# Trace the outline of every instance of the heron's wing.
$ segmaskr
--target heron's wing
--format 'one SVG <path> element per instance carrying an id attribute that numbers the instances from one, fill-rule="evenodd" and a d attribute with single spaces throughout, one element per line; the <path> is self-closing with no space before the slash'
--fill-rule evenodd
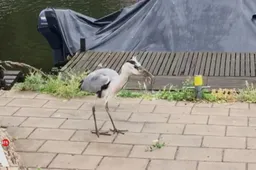
<path id="1" fill-rule="evenodd" d="M 106 84 L 109 83 L 110 79 L 108 76 L 100 73 L 93 72 L 87 76 L 84 80 L 82 84 L 81 89 L 87 91 L 92 92 L 96 92 L 102 89 L 101 88 L 101 87 Z"/>

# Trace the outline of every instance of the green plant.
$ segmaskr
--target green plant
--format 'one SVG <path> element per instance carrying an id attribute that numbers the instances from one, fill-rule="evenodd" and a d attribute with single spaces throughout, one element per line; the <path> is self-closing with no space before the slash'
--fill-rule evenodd
<path id="1" fill-rule="evenodd" d="M 256 88 L 255 88 L 253 83 L 249 84 L 247 80 L 245 83 L 246 88 L 242 89 L 239 90 L 239 93 L 237 98 L 241 101 L 245 102 L 256 103 Z"/>
<path id="2" fill-rule="evenodd" d="M 122 90 L 116 95 L 119 97 L 123 97 L 134 98 L 138 98 L 143 96 L 143 93 L 139 92 L 135 92 L 127 90 Z"/>
<path id="3" fill-rule="evenodd" d="M 157 149 L 160 149 L 165 146 L 165 142 L 162 142 L 162 143 L 158 140 L 154 140 L 152 141 L 152 145 L 148 146 L 150 147 L 147 147 L 145 151 L 147 152 L 150 151 L 151 152 Z"/>

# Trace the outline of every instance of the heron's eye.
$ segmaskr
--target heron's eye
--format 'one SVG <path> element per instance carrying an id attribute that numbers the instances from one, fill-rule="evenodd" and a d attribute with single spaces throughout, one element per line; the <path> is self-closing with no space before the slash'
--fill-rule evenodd
<path id="1" fill-rule="evenodd" d="M 138 70 L 140 68 L 138 66 L 134 65 L 134 68 Z"/>

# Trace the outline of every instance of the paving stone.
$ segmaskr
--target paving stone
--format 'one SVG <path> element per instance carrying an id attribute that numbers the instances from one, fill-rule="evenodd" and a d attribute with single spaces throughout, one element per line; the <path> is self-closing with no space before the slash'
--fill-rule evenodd
<path id="1" fill-rule="evenodd" d="M 43 144 L 43 145 L 38 151 L 38 152 L 42 152 L 59 153 L 76 154 L 82 154 L 83 151 L 88 144 L 88 142 L 79 142 L 61 141 L 47 141 L 47 142 Z"/>
<path id="2" fill-rule="evenodd" d="M 256 158 L 256 150 L 250 150 L 234 149 L 225 149 L 224 154 L 224 159 L 222 160 L 229 162 L 242 162 L 255 163 L 256 161 L 255 156 Z"/>
<path id="3" fill-rule="evenodd" d="M 63 101 L 57 100 L 50 100 L 50 101 L 46 103 L 43 107 L 45 108 L 49 108 L 64 109 L 77 109 L 81 107 L 83 103 L 84 102 L 77 101 L 61 100 Z"/>
<path id="4" fill-rule="evenodd" d="M 26 91 L 21 91 L 23 92 L 11 90 L 10 91 L 6 91 L 1 97 L 17 98 L 24 98 L 31 99 L 35 98 L 38 94 L 34 92 Z"/>
<path id="5" fill-rule="evenodd" d="M 253 164 L 249 163 L 248 165 L 248 169 L 246 170 L 255 170 L 256 168 L 256 164 Z"/>
<path id="6" fill-rule="evenodd" d="M 200 146 L 202 141 L 202 137 L 201 136 L 185 135 L 168 135 L 164 134 L 166 135 L 161 135 L 161 137 L 160 137 L 162 141 L 164 141 L 167 146 Z"/>
<path id="7" fill-rule="evenodd" d="M 129 132 L 125 133 L 125 135 L 121 135 L 123 134 L 118 135 L 114 142 L 114 143 L 127 144 L 146 144 L 144 145 L 148 144 L 152 144 L 152 141 L 158 139 L 159 135 L 159 134 L 140 133 L 127 133 Z"/>
<path id="8" fill-rule="evenodd" d="M 202 135 L 219 136 L 224 136 L 225 134 L 225 126 L 208 125 L 196 125 L 188 124 L 185 128 L 184 134 L 197 135 Z"/>
<path id="9" fill-rule="evenodd" d="M 225 108 L 229 108 L 244 109 L 249 109 L 249 104 L 247 103 L 236 102 L 232 103 L 215 103 L 214 102 L 213 107 Z"/>
<path id="10" fill-rule="evenodd" d="M 256 137 L 256 128 L 254 127 L 242 127 L 228 126 L 227 129 L 227 136 L 233 136 L 248 137 Z"/>
<path id="11" fill-rule="evenodd" d="M 26 151 L 30 152 L 35 151 L 33 152 L 37 151 L 40 146 L 46 141 L 42 140 L 33 140 L 29 139 L 31 140 L 25 139 L 18 139 L 20 140 L 15 140 L 14 142 L 16 150 L 17 151 L 21 151 L 26 152 Z"/>
<path id="12" fill-rule="evenodd" d="M 66 109 L 68 110 L 60 109 L 56 111 L 51 117 L 62 118 L 78 119 L 89 119 L 92 115 L 92 111 L 78 110 L 74 110 Z M 97 114 L 98 116 L 98 113 Z M 97 118 L 98 120 L 98 117 Z"/>
<path id="13" fill-rule="evenodd" d="M 178 107 L 170 105 L 157 105 L 154 111 L 154 113 L 166 113 L 174 115 L 175 114 L 190 114 L 192 108 L 190 107 Z"/>
<path id="14" fill-rule="evenodd" d="M 28 137 L 31 139 L 37 139 L 54 140 L 69 140 L 69 138 L 73 135 L 75 131 L 73 130 L 56 129 L 48 129 L 42 128 L 38 128 Z"/>
<path id="15" fill-rule="evenodd" d="M 25 108 L 23 107 L 14 114 L 16 116 L 24 116 L 39 117 L 49 117 L 57 110 L 55 109 L 36 108 Z"/>
<path id="16" fill-rule="evenodd" d="M 21 124 L 27 117 L 20 117 L 4 116 L 0 116 L 0 126 L 17 126 Z"/>
<path id="17" fill-rule="evenodd" d="M 245 148 L 246 144 L 246 140 L 245 138 L 231 137 L 223 137 L 209 136 L 205 136 L 203 140 L 203 147 L 218 148 Z"/>
<path id="18" fill-rule="evenodd" d="M 175 124 L 159 123 L 145 123 L 145 127 L 144 125 L 142 132 L 155 133 L 163 133 L 178 134 L 182 134 L 184 127 L 184 125 L 180 124 Z"/>
<path id="19" fill-rule="evenodd" d="M 193 161 L 181 161 L 165 160 L 152 160 L 149 165 L 148 170 L 196 170 L 196 168 L 197 162 Z"/>
<path id="20" fill-rule="evenodd" d="M 100 156 L 95 156 L 77 155 L 59 154 L 53 161 L 49 166 L 49 168 L 57 168 L 64 169 L 62 168 L 77 169 L 95 169 L 101 160 L 103 158 Z"/>
<path id="21" fill-rule="evenodd" d="M 215 162 L 199 162 L 198 169 L 199 170 L 246 170 L 246 166 L 245 163 L 231 163 Z"/>
<path id="22" fill-rule="evenodd" d="M 178 101 L 180 102 L 177 102 L 176 106 L 188 107 L 192 107 L 196 104 L 195 103 L 183 101 Z"/>
<path id="23" fill-rule="evenodd" d="M 176 123 L 191 124 L 207 124 L 208 116 L 200 115 L 171 115 L 168 121 L 168 123 Z"/>
<path id="24" fill-rule="evenodd" d="M 14 99 L 12 98 L 6 98 L 0 97 L 0 106 L 5 106 L 6 105 Z"/>
<path id="25" fill-rule="evenodd" d="M 129 156 L 129 157 L 138 158 L 142 158 L 159 159 L 174 159 L 177 148 L 175 147 L 170 147 L 166 146 L 160 149 L 157 149 L 152 152 L 150 151 L 146 151 L 146 150 L 148 146 L 140 146 L 136 145 L 138 146 L 134 146 Z"/>
<path id="26" fill-rule="evenodd" d="M 203 103 L 197 103 L 193 106 L 196 107 L 201 107 L 206 108 L 210 108 L 214 105 L 211 103 L 205 103 L 201 102 Z"/>
<path id="27" fill-rule="evenodd" d="M 92 111 L 92 106 L 94 105 L 94 101 L 89 101 L 91 102 L 86 102 L 78 109 L 83 110 Z M 101 112 L 106 111 L 105 106 L 100 100 L 98 101 L 97 102 L 96 104 L 95 102 L 96 115 L 99 111 Z M 119 105 L 119 103 L 115 102 L 109 102 L 108 107 L 109 107 L 109 111 L 111 112 L 116 111 L 116 110 Z"/>
<path id="28" fill-rule="evenodd" d="M 256 138 L 247 138 L 247 148 L 250 149 L 256 149 Z"/>
<path id="29" fill-rule="evenodd" d="M 61 128 L 66 129 L 72 129 L 87 130 L 94 130 L 95 128 L 94 121 L 92 120 L 75 120 L 70 119 L 66 121 L 65 122 L 62 126 L 61 124 Z M 101 128 L 104 122 L 105 121 L 97 120 L 97 125 L 99 130 Z"/>
<path id="30" fill-rule="evenodd" d="M 147 166 L 148 162 L 148 160 L 147 159 L 143 159 L 127 158 L 122 158 L 108 157 L 104 157 L 102 161 L 97 169 L 98 170 L 145 170 Z"/>
<path id="31" fill-rule="evenodd" d="M 55 154 L 49 153 L 33 153 L 19 152 L 18 154 L 20 155 L 21 159 L 26 167 L 39 167 L 46 168 L 49 163 L 50 163 L 53 158 L 54 158 Z"/>
<path id="32" fill-rule="evenodd" d="M 177 102 L 173 101 L 162 100 L 158 99 L 149 100 L 147 99 L 143 99 L 141 102 L 141 104 L 145 104 L 152 105 L 150 104 L 157 105 L 162 105 L 175 106 Z"/>
<path id="33" fill-rule="evenodd" d="M 4 90 L 0 90 L 0 96 L 4 94 L 6 92 Z"/>
<path id="34" fill-rule="evenodd" d="M 132 113 L 133 112 L 114 112 L 110 113 L 113 120 L 117 120 L 122 121 L 128 120 Z M 96 115 L 96 119 L 99 120 L 110 120 L 109 116 L 108 116 L 107 112 L 97 112 Z M 91 120 L 93 121 L 93 116 L 91 116 L 90 119 Z"/>
<path id="35" fill-rule="evenodd" d="M 252 110 L 256 110 L 256 104 L 252 103 L 250 105 L 249 103 L 250 106 L 251 111 Z"/>
<path id="36" fill-rule="evenodd" d="M 9 104 L 8 102 L 7 106 L 25 107 L 42 107 L 47 101 L 48 100 L 36 99 L 32 99 L 34 100 L 28 99 L 20 99 L 17 98 L 13 99 Z"/>
<path id="37" fill-rule="evenodd" d="M 178 153 L 176 157 L 177 160 L 187 160 L 204 161 L 221 161 L 222 157 L 222 149 L 203 148 L 194 148 L 180 147 L 178 151 Z"/>
<path id="38" fill-rule="evenodd" d="M 117 98 L 118 102 L 121 104 L 140 104 L 142 100 L 142 98 Z"/>
<path id="39" fill-rule="evenodd" d="M 58 97 L 53 96 L 48 94 L 38 94 L 35 98 L 35 99 L 39 99 L 52 100 L 65 100 Z"/>
<path id="40" fill-rule="evenodd" d="M 98 138 L 94 133 L 93 135 L 90 131 L 86 131 L 78 130 L 78 132 L 77 130 L 73 136 L 72 135 L 71 141 L 76 141 L 93 142 L 105 142 L 110 143 L 114 140 L 115 136 L 115 135 L 108 136 L 104 135 L 102 135 Z"/>
<path id="41" fill-rule="evenodd" d="M 7 130 L 8 134 L 9 134 L 13 137 L 17 139 L 27 138 L 35 128 L 31 128 L 19 127 L 8 127 Z"/>
<path id="42" fill-rule="evenodd" d="M 255 110 L 249 110 L 245 109 L 247 110 L 241 109 L 230 109 L 230 116 L 243 117 L 256 117 Z"/>
<path id="43" fill-rule="evenodd" d="M 120 104 L 118 108 L 117 107 L 116 111 L 126 111 L 139 112 L 152 113 L 154 111 L 155 107 L 155 105 L 150 105 L 136 104 L 130 105 L 132 104 Z"/>
<path id="44" fill-rule="evenodd" d="M 168 118 L 169 118 L 169 114 L 157 114 L 141 113 L 133 113 L 129 120 L 129 121 L 136 122 L 167 122 Z"/>
<path id="45" fill-rule="evenodd" d="M 65 119 L 49 118 L 40 118 L 30 117 L 19 126 L 26 127 L 37 127 L 54 128 L 58 128 L 65 120 Z"/>
<path id="46" fill-rule="evenodd" d="M 117 129 L 126 130 L 128 130 L 130 132 L 141 132 L 141 131 L 143 127 L 144 123 L 138 122 L 132 122 L 118 121 L 114 121 L 114 123 Z M 102 130 L 104 131 L 106 130 L 113 129 L 112 123 L 109 121 L 108 121 L 103 125 Z"/>
<path id="47" fill-rule="evenodd" d="M 256 126 L 256 118 L 249 118 L 249 126 Z"/>
<path id="48" fill-rule="evenodd" d="M 1 107 L 0 105 L 0 115 L 4 115 L 5 116 L 9 115 L 9 116 L 13 114 L 18 110 L 21 108 L 17 107 L 7 107 L 5 106 Z"/>
<path id="49" fill-rule="evenodd" d="M 247 126 L 247 118 L 243 117 L 239 117 L 223 116 L 210 116 L 209 121 L 208 125 L 209 124 L 218 125 L 227 125 L 242 126 Z"/>
<path id="50" fill-rule="evenodd" d="M 197 107 L 193 108 L 191 113 L 192 115 L 196 114 L 201 115 L 217 115 L 228 116 L 229 112 L 229 109 L 227 108 L 204 108 Z"/>
<path id="51" fill-rule="evenodd" d="M 120 156 L 127 157 L 132 147 L 132 145 L 125 145 L 117 144 L 99 143 L 90 143 L 83 154 L 90 155 L 94 155 L 111 156 Z"/>

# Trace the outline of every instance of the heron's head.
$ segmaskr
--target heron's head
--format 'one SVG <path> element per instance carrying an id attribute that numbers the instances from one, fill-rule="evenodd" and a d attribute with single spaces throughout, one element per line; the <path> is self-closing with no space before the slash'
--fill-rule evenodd
<path id="1" fill-rule="evenodd" d="M 138 62 L 136 56 L 133 56 L 132 58 L 126 61 L 122 67 L 122 71 L 120 71 L 124 74 L 127 74 L 128 76 L 133 75 L 140 75 L 142 71 L 142 67 L 140 62 Z"/>

